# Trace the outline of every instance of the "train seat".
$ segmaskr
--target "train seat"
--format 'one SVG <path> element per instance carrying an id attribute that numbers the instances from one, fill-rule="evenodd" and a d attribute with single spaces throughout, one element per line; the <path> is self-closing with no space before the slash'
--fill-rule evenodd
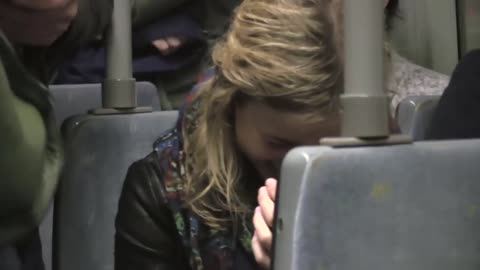
<path id="1" fill-rule="evenodd" d="M 99 108 L 102 106 L 102 88 L 101 84 L 86 84 L 80 85 L 54 85 L 50 86 L 50 91 L 52 95 L 53 99 L 56 119 L 59 126 L 70 116 L 84 114 L 90 109 Z M 136 82 L 137 100 L 138 106 L 148 106 L 153 108 L 153 110 L 161 110 L 160 102 L 157 87 L 149 82 Z"/>
<path id="2" fill-rule="evenodd" d="M 67 120 L 62 128 L 64 132 L 66 157 L 66 163 L 60 186 L 55 199 L 54 229 L 53 270 L 113 270 L 114 240 L 114 222 L 122 186 L 128 167 L 135 161 L 145 156 L 153 149 L 152 145 L 162 132 L 174 126 L 178 115 L 178 111 L 158 111 L 158 112 L 117 115 L 88 115 L 75 117 Z"/>
<path id="3" fill-rule="evenodd" d="M 324 146 L 296 148 L 289 153 L 283 163 L 277 198 L 274 244 L 274 270 L 328 269 L 347 270 L 387 269 L 392 270 L 453 269 L 476 270 L 480 264 L 480 195 L 479 167 L 480 153 L 480 140 L 464 140 L 462 141 L 418 142 L 414 144 L 391 146 L 345 148 L 336 149 Z"/>
<path id="4" fill-rule="evenodd" d="M 399 105 L 396 119 L 401 130 L 405 134 L 410 135 L 413 140 L 416 141 L 424 140 L 426 132 L 432 119 L 435 109 L 440 99 L 440 96 L 409 96 L 402 101 Z"/>
<path id="5" fill-rule="evenodd" d="M 85 114 L 89 109 L 101 107 L 101 84 L 84 84 L 82 85 L 54 85 L 50 86 L 50 91 L 52 96 L 57 124 L 59 128 L 65 120 L 71 116 Z M 53 210 L 53 206 L 51 206 L 40 226 L 40 235 L 42 242 L 42 251 L 46 270 L 52 270 L 52 250 Z M 161 110 L 160 103 L 156 86 L 148 82 L 136 82 L 137 100 L 138 106 L 148 106 L 157 111 Z"/>

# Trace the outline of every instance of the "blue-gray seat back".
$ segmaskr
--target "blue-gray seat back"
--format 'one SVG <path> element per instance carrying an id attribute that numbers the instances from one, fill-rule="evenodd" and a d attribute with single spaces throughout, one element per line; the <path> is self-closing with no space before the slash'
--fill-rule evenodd
<path id="1" fill-rule="evenodd" d="M 117 211 L 117 206 L 122 186 L 128 167 L 136 160 L 140 159 L 153 150 L 152 144 L 164 131 L 174 126 L 178 113 L 174 111 L 162 111 L 158 112 L 122 115 L 86 116 L 75 117 L 66 121 L 63 127 L 65 140 L 66 164 L 55 202 L 53 266 L 53 270 L 113 270 L 114 238 L 114 221 Z"/>
<path id="2" fill-rule="evenodd" d="M 411 96 L 404 99 L 399 105 L 397 115 L 397 121 L 402 132 L 411 136 L 413 140 L 417 141 L 424 140 L 426 132 L 429 126 L 440 97 L 441 96 Z"/>
<path id="3" fill-rule="evenodd" d="M 53 85 L 49 87 L 53 98 L 56 119 L 59 126 L 62 124 L 65 119 L 75 115 L 85 114 L 88 110 L 102 107 L 102 95 L 101 97 L 102 88 L 101 84 L 79 84 L 75 85 Z M 156 86 L 148 82 L 136 82 L 137 102 L 138 106 L 149 106 L 156 110 L 160 110 L 160 102 L 158 92 Z"/>
<path id="4" fill-rule="evenodd" d="M 480 265 L 480 188 L 480 140 L 465 141 L 421 142 L 410 145 L 334 149 L 320 146 L 294 149 L 284 160 L 278 194 L 274 247 L 274 270 L 303 270 L 307 269 L 366 270 L 378 269 L 399 270 L 451 269 L 476 270 Z"/>
<path id="5" fill-rule="evenodd" d="M 54 85 L 50 86 L 50 90 L 53 100 L 56 120 L 59 129 L 65 119 L 75 115 L 85 114 L 88 110 L 101 107 L 101 84 L 78 84 L 76 85 Z M 53 209 L 53 205 L 49 209 L 43 221 L 40 226 L 40 235 L 42 242 L 43 257 L 46 270 L 51 270 L 52 248 Z M 156 86 L 148 82 L 136 82 L 137 98 L 137 102 L 139 106 L 149 106 L 156 110 L 161 110 L 160 103 Z"/>

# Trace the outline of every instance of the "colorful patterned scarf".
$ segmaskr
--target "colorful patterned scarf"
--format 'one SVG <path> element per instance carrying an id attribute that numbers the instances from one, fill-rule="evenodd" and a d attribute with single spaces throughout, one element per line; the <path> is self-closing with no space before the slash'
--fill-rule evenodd
<path id="1" fill-rule="evenodd" d="M 194 270 L 201 270 L 206 269 L 206 265 L 213 265 L 216 269 L 221 270 L 234 269 L 234 252 L 236 248 L 242 248 L 251 258 L 251 245 L 252 231 L 246 223 L 252 219 L 247 220 L 239 231 L 236 236 L 231 233 L 217 231 L 207 227 L 202 222 L 196 215 L 184 207 L 184 196 L 185 174 L 182 129 L 185 128 L 187 136 L 190 129 L 194 128 L 194 123 L 198 113 L 200 102 L 194 99 L 194 96 L 199 87 L 197 85 L 187 98 L 185 107 L 181 112 L 179 118 L 175 127 L 162 135 L 154 144 L 154 148 L 160 162 L 160 167 L 162 171 L 163 181 L 164 186 L 163 195 L 164 202 L 170 207 L 175 219 L 177 230 L 182 240 L 184 247 L 188 250 L 191 268 Z M 215 70 L 211 69 L 198 81 L 202 82 L 213 76 Z M 240 243 L 240 247 L 237 247 L 237 243 Z M 205 260 L 209 260 L 208 264 Z"/>

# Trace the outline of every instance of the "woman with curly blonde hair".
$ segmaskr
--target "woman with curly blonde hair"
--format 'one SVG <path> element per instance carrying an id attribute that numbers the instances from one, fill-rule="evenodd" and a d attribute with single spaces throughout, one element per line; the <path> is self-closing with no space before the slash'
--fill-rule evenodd
<path id="1" fill-rule="evenodd" d="M 145 158 L 133 164 L 129 170 L 122 192 L 116 224 L 115 265 L 116 270 L 136 269 L 148 270 L 177 269 L 258 269 L 269 265 L 268 253 L 271 237 L 270 229 L 272 220 L 275 180 L 267 180 L 267 188 L 263 187 L 266 179 L 277 178 L 281 161 L 289 150 L 300 145 L 315 145 L 323 136 L 337 136 L 339 129 L 339 95 L 342 90 L 342 61 L 340 0 L 245 0 L 237 9 L 229 31 L 213 50 L 214 73 L 194 90 L 180 116 L 176 126 L 161 136 L 155 143 L 153 152 Z"/>

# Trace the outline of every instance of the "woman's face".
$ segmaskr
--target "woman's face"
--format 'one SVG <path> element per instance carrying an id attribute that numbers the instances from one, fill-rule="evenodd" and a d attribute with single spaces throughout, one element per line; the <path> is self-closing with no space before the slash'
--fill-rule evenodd
<path id="1" fill-rule="evenodd" d="M 324 120 L 313 121 L 311 120 L 307 121 L 303 115 L 277 111 L 266 105 L 256 102 L 248 102 L 236 107 L 235 112 L 235 129 L 236 141 L 240 149 L 256 168 L 264 178 L 274 177 L 278 179 L 280 170 L 281 162 L 288 151 L 297 146 L 306 145 L 318 145 L 320 139 L 324 137 L 337 137 L 340 133 L 340 122 L 338 116 L 333 116 Z"/>

